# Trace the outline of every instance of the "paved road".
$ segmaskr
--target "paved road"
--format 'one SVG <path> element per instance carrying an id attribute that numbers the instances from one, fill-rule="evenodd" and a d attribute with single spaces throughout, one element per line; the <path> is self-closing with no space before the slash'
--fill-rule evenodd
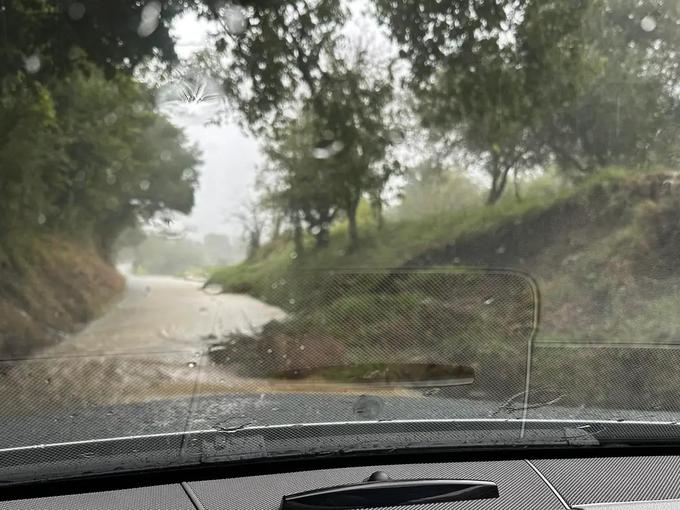
<path id="1" fill-rule="evenodd" d="M 113 354 L 143 352 L 161 352 L 201 350 L 205 348 L 205 339 L 209 334 L 218 335 L 259 326 L 270 320 L 285 316 L 281 310 L 244 295 L 216 294 L 203 290 L 200 282 L 162 276 L 128 276 L 127 289 L 123 298 L 102 317 L 92 323 L 84 330 L 44 353 L 51 356 L 60 356 L 72 354 Z"/>
<path id="2" fill-rule="evenodd" d="M 234 331 L 248 331 L 270 320 L 283 317 L 283 311 L 247 296 L 209 293 L 203 290 L 201 283 L 176 278 L 153 276 L 142 277 L 130 276 L 124 296 L 104 315 L 80 332 L 69 337 L 59 344 L 34 355 L 30 360 L 17 360 L 13 367 L 0 375 L 0 395 L 5 407 L 0 414 L 33 413 L 37 410 L 75 409 L 98 404 L 119 404 L 194 394 L 200 385 L 213 391 L 243 389 L 244 382 L 222 367 L 209 367 L 205 355 L 209 344 L 221 336 Z"/>

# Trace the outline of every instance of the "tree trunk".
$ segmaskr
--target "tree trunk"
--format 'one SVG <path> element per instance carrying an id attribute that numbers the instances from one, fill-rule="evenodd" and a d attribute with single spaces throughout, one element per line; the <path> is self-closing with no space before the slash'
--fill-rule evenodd
<path id="1" fill-rule="evenodd" d="M 283 215 L 281 214 L 276 214 L 273 225 L 272 238 L 272 240 L 276 240 L 280 237 L 282 224 L 283 222 Z"/>
<path id="2" fill-rule="evenodd" d="M 329 242 L 329 232 L 327 228 L 320 227 L 319 231 L 314 235 L 315 240 L 316 248 L 324 248 L 328 246 Z"/>
<path id="3" fill-rule="evenodd" d="M 492 183 L 487 200 L 487 205 L 493 205 L 500 199 L 507 183 L 507 177 L 512 167 L 508 166 L 503 169 L 499 168 L 499 162 L 496 156 L 494 157 L 492 163 Z"/>
<path id="4" fill-rule="evenodd" d="M 521 202 L 522 198 L 520 193 L 520 189 L 518 179 L 518 172 L 516 167 L 513 171 L 513 180 L 515 197 L 517 201 L 517 202 Z"/>
<path id="5" fill-rule="evenodd" d="M 382 230 L 384 224 L 383 211 L 383 204 L 382 200 L 378 199 L 373 203 L 373 213 L 376 223 L 377 229 Z"/>
<path id="6" fill-rule="evenodd" d="M 358 244 L 358 233 L 356 219 L 356 215 L 358 203 L 353 203 L 347 208 L 348 224 L 348 239 L 350 248 L 355 248 Z"/>
<path id="7" fill-rule="evenodd" d="M 301 222 L 299 212 L 292 213 L 293 232 L 294 248 L 298 256 L 302 254 L 304 250 L 303 239 L 303 234 Z"/>

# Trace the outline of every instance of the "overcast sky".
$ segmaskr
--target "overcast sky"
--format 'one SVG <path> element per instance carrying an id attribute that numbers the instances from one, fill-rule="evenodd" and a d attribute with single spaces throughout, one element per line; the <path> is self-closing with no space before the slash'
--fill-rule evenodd
<path id="1" fill-rule="evenodd" d="M 187 222 L 201 238 L 205 233 L 216 232 L 240 235 L 239 226 L 229 217 L 251 190 L 260 156 L 256 142 L 244 134 L 236 124 L 206 125 L 207 116 L 172 115 L 171 119 L 174 123 L 183 128 L 191 143 L 197 144 L 202 153 L 203 163 L 200 168 L 200 176 L 199 187 L 195 196 L 195 206 Z M 173 33 L 177 39 L 177 51 L 180 58 L 187 58 L 195 51 L 204 47 L 209 27 L 206 21 L 199 20 L 191 13 L 186 13 L 173 24 Z"/>
<path id="2" fill-rule="evenodd" d="M 235 124 L 206 125 L 215 109 L 210 107 L 187 112 L 187 104 L 180 106 L 180 110 L 169 116 L 175 124 L 183 128 L 190 141 L 198 146 L 202 153 L 203 163 L 200 169 L 200 184 L 195 196 L 195 207 L 187 222 L 198 238 L 208 233 L 215 232 L 240 235 L 240 226 L 233 218 L 233 214 L 251 193 L 258 165 L 263 160 L 256 141 L 249 137 Z M 350 5 L 351 21 L 343 29 L 344 35 L 355 42 L 358 47 L 362 47 L 383 58 L 396 51 L 385 34 L 377 25 L 374 19 L 365 13 L 367 3 L 361 0 L 357 0 Z M 173 22 L 172 33 L 177 42 L 176 49 L 180 59 L 189 58 L 193 53 L 206 47 L 209 32 L 214 31 L 209 21 L 197 18 L 192 12 L 187 12 Z M 219 91 L 219 86 L 214 82 L 214 89 Z M 209 81 L 211 77 L 201 77 Z"/>

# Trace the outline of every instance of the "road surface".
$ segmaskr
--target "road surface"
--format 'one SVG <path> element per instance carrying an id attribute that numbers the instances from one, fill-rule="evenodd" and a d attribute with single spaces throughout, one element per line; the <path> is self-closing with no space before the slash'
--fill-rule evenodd
<path id="1" fill-rule="evenodd" d="M 220 294 L 203 290 L 200 282 L 161 276 L 129 276 L 125 295 L 102 316 L 77 333 L 25 360 L 17 360 L 11 368 L 0 375 L 0 398 L 9 405 L 5 411 L 13 413 L 53 408 L 75 408 L 97 404 L 116 404 L 192 394 L 198 390 L 211 391 L 242 389 L 245 383 L 222 367 L 209 366 L 206 354 L 210 344 L 234 331 L 249 331 L 273 319 L 280 319 L 285 315 L 281 310 L 244 295 Z"/>
<path id="2" fill-rule="evenodd" d="M 208 336 L 218 336 L 236 331 L 247 331 L 274 319 L 281 318 L 285 315 L 281 310 L 244 295 L 220 294 L 203 290 L 200 282 L 164 276 L 128 276 L 126 292 L 122 299 L 103 316 L 86 327 L 83 331 L 70 337 L 44 354 L 51 356 L 94 354 L 120 354 L 204 350 Z"/>

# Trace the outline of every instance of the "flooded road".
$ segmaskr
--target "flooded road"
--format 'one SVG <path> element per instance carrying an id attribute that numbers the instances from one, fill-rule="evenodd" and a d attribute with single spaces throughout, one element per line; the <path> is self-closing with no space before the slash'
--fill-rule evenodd
<path id="1" fill-rule="evenodd" d="M 169 352 L 181 350 L 204 350 L 208 337 L 222 335 L 237 331 L 249 331 L 273 319 L 285 316 L 281 310 L 244 295 L 222 294 L 202 290 L 202 283 L 183 279 L 163 276 L 128 276 L 126 294 L 105 315 L 91 323 L 83 330 L 47 351 L 48 355 L 91 354 L 115 354 L 143 352 L 150 353 Z"/>
<path id="2" fill-rule="evenodd" d="M 164 276 L 129 276 L 125 293 L 105 314 L 88 325 L 79 333 L 68 336 L 60 343 L 36 353 L 30 359 L 16 360 L 6 364 L 0 376 L 0 396 L 10 414 L 106 404 L 117 404 L 193 395 L 200 392 L 249 391 L 249 385 L 226 368 L 210 365 L 206 351 L 217 339 L 236 331 L 248 332 L 269 321 L 285 316 L 281 310 L 247 296 L 215 293 L 202 290 L 202 283 Z"/>

